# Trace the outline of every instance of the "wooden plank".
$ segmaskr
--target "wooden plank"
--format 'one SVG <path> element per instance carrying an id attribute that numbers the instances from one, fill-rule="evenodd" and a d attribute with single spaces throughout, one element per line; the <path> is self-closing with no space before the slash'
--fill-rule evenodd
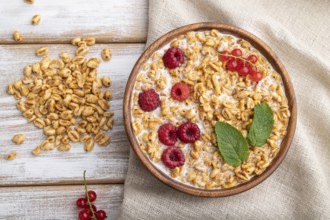
<path id="1" fill-rule="evenodd" d="M 44 45 L 0 45 L 0 58 L 1 62 L 0 69 L 0 135 L 0 186 L 11 185 L 75 184 L 80 182 L 83 170 L 87 170 L 92 183 L 123 183 L 127 169 L 129 145 L 123 126 L 122 105 L 122 101 L 127 79 L 134 64 L 140 54 L 143 52 L 144 44 L 112 44 L 102 45 L 99 44 L 91 47 L 88 57 L 100 57 L 101 50 L 105 47 L 110 47 L 113 53 L 113 59 L 109 62 L 101 62 L 99 70 L 99 76 L 109 76 L 113 79 L 113 84 L 111 88 L 113 92 L 113 99 L 111 102 L 111 110 L 115 112 L 114 125 L 114 129 L 108 133 L 112 139 L 111 145 L 105 148 L 96 146 L 93 151 L 89 153 L 85 153 L 81 143 L 74 144 L 70 152 L 61 152 L 56 150 L 48 152 L 43 152 L 38 158 L 31 154 L 31 150 L 39 144 L 44 138 L 43 131 L 26 122 L 27 121 L 15 107 L 16 101 L 13 96 L 7 95 L 6 88 L 9 83 L 22 78 L 22 70 L 24 66 L 40 60 L 40 58 L 34 55 L 36 49 Z M 49 45 L 49 54 L 51 58 L 56 58 L 60 52 L 65 51 L 72 52 L 77 48 L 69 45 Z M 16 145 L 11 142 L 12 136 L 19 133 L 26 134 L 27 138 L 24 144 L 20 145 Z M 12 150 L 17 150 L 17 158 L 12 161 L 8 161 L 2 158 Z"/>
<path id="2" fill-rule="evenodd" d="M 88 0 L 66 0 L 48 1 L 36 0 L 33 5 L 27 4 L 22 0 L 17 1 L 8 1 L 0 6 L 0 43 L 15 43 L 12 38 L 13 31 L 20 31 L 24 38 L 23 43 L 66 43 L 76 36 L 84 36 L 91 35 L 97 38 L 98 43 L 119 42 L 145 42 L 147 34 L 147 0 L 99 0 L 95 2 Z M 40 14 L 42 20 L 39 25 L 33 26 L 30 19 L 36 14 Z"/>
<path id="3" fill-rule="evenodd" d="M 84 196 L 84 185 L 78 185 L 76 186 L 27 187 L 16 187 L 0 188 L 0 219 L 12 220 L 35 219 L 78 219 L 78 215 L 79 211 L 75 204 L 77 199 Z M 97 194 L 97 199 L 94 203 L 98 209 L 102 209 L 107 212 L 108 218 L 106 219 L 115 219 L 118 215 L 119 209 L 123 199 L 123 184 L 117 185 L 89 185 L 88 190 L 94 190 Z"/>

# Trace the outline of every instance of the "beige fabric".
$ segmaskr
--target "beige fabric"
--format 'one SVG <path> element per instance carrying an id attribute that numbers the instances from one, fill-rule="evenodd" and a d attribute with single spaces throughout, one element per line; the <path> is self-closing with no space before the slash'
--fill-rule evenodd
<path id="1" fill-rule="evenodd" d="M 124 199 L 121 212 L 120 219 L 330 219 L 330 90 L 330 0 L 296 1 L 279 0 L 275 1 L 217 0 L 190 1 L 182 0 L 149 0 L 149 24 L 148 45 L 163 34 L 177 27 L 191 23 L 206 21 L 215 21 L 240 27 L 255 34 L 266 42 L 278 55 L 286 67 L 291 77 L 296 92 L 298 105 L 298 120 L 296 133 L 293 143 L 285 160 L 273 175 L 258 186 L 244 193 L 232 197 L 211 199 L 194 197 L 179 192 L 165 185 L 152 176 L 139 162 L 133 152 L 131 152 L 128 172 L 125 184 Z"/>

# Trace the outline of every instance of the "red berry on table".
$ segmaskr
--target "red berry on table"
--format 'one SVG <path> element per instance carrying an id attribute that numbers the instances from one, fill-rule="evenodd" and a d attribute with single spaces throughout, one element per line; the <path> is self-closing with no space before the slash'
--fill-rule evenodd
<path id="1" fill-rule="evenodd" d="M 241 67 L 238 71 L 238 74 L 241 76 L 247 76 L 249 73 L 249 68 L 246 66 Z"/>
<path id="2" fill-rule="evenodd" d="M 253 55 L 249 55 L 251 56 L 248 56 L 247 60 L 254 64 L 256 63 L 258 59 L 257 56 Z"/>
<path id="3" fill-rule="evenodd" d="M 138 97 L 138 103 L 141 109 L 147 112 L 153 111 L 154 110 L 160 105 L 160 101 L 159 94 L 155 92 L 154 88 L 149 90 L 147 90 L 140 93 Z"/>
<path id="4" fill-rule="evenodd" d="M 180 82 L 175 84 L 174 85 L 171 90 L 171 97 L 176 100 L 181 101 L 185 101 L 190 95 L 190 90 L 189 86 L 186 83 Z"/>
<path id="5" fill-rule="evenodd" d="M 92 208 L 95 213 L 97 210 L 96 206 L 92 204 Z M 92 213 L 91 212 L 91 214 L 92 214 Z"/>
<path id="6" fill-rule="evenodd" d="M 235 56 L 239 57 L 242 56 L 242 51 L 241 50 L 237 48 L 237 49 L 232 50 L 231 54 L 234 56 Z"/>
<path id="7" fill-rule="evenodd" d="M 76 203 L 77 207 L 82 208 L 88 208 L 88 202 L 86 198 L 79 198 Z"/>
<path id="8" fill-rule="evenodd" d="M 160 126 L 158 130 L 158 137 L 161 143 L 168 146 L 174 146 L 177 140 L 177 128 L 173 125 L 169 123 L 168 123 Z"/>
<path id="9" fill-rule="evenodd" d="M 226 67 L 229 71 L 236 71 L 236 69 L 238 65 L 237 61 L 235 59 L 231 59 L 227 62 Z"/>
<path id="10" fill-rule="evenodd" d="M 263 74 L 257 71 L 255 72 L 250 73 L 250 79 L 255 82 L 259 82 L 263 77 Z"/>
<path id="11" fill-rule="evenodd" d="M 229 54 L 227 55 L 231 54 L 227 51 L 223 51 L 221 52 L 220 53 L 219 57 L 220 61 L 222 61 L 223 62 L 228 60 L 230 57 L 225 55 Z"/>
<path id="12" fill-rule="evenodd" d="M 173 69 L 178 67 L 182 65 L 184 61 L 184 53 L 181 49 L 176 47 L 172 47 L 167 50 L 163 56 L 163 62 L 166 68 Z"/>
<path id="13" fill-rule="evenodd" d="M 84 198 L 79 198 L 76 203 L 79 208 L 84 208 L 84 209 L 80 211 L 78 216 L 79 218 L 79 220 L 91 220 L 96 218 L 97 209 L 95 205 L 91 203 L 94 202 L 96 200 L 97 196 L 96 192 L 91 190 L 89 192 L 87 188 L 86 173 L 86 169 L 83 174 L 85 189 L 85 193 L 86 197 Z M 100 216 L 103 217 L 102 212 L 101 212 Z M 100 218 L 100 219 L 104 219 L 105 218 Z M 104 212 L 105 211 L 101 210 L 102 211 Z"/>
<path id="14" fill-rule="evenodd" d="M 88 194 L 90 202 L 94 202 L 96 200 L 97 196 L 97 195 L 95 191 L 88 191 Z"/>
<path id="15" fill-rule="evenodd" d="M 92 219 L 93 215 L 93 214 L 90 208 L 91 207 L 86 208 L 85 210 Z M 97 211 L 97 210 L 96 206 L 92 204 L 92 208 L 94 213 L 95 216 L 95 214 Z"/>
<path id="16" fill-rule="evenodd" d="M 185 163 L 185 157 L 182 152 L 178 147 L 169 147 L 163 151 L 162 156 L 161 158 L 165 166 L 171 169 L 181 166 Z"/>
<path id="17" fill-rule="evenodd" d="M 107 218 L 106 212 L 103 210 L 98 210 L 95 215 L 97 220 L 103 220 Z"/>
<path id="18" fill-rule="evenodd" d="M 179 126 L 177 133 L 178 136 L 181 141 L 185 143 L 192 143 L 199 139 L 200 137 L 200 130 L 197 124 L 189 122 L 187 122 Z"/>
<path id="19" fill-rule="evenodd" d="M 92 219 L 89 213 L 89 209 L 84 209 L 83 211 L 82 209 L 79 213 L 79 220 L 91 220 Z"/>

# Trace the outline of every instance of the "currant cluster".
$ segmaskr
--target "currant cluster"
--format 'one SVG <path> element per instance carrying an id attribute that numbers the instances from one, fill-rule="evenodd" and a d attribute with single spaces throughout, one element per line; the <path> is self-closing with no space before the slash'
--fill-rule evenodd
<path id="1" fill-rule="evenodd" d="M 81 209 L 82 209 L 79 213 L 79 220 L 103 220 L 107 218 L 106 212 L 103 210 L 97 210 L 96 206 L 93 204 L 92 203 L 96 201 L 97 195 L 95 191 L 87 191 L 87 186 L 85 176 L 85 172 L 87 171 L 84 171 L 84 181 L 85 185 L 86 197 L 84 198 L 79 198 L 76 202 L 77 207 Z"/>
<path id="2" fill-rule="evenodd" d="M 224 51 L 220 52 L 219 58 L 222 62 L 226 62 L 225 66 L 227 70 L 231 71 L 235 71 L 241 76 L 245 76 L 249 75 L 251 80 L 255 82 L 259 82 L 263 77 L 263 74 L 259 72 L 255 66 L 256 63 L 258 59 L 257 56 L 253 55 L 249 55 L 246 59 L 242 57 L 242 51 L 237 48 L 231 51 L 232 52 Z"/>

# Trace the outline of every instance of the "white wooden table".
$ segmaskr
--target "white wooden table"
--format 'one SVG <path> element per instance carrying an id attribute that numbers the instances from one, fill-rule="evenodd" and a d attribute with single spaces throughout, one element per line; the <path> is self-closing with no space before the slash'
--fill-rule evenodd
<path id="1" fill-rule="evenodd" d="M 87 177 L 90 183 L 89 188 L 96 191 L 98 195 L 96 203 L 97 207 L 106 211 L 110 219 L 116 219 L 123 197 L 123 186 L 127 169 L 129 146 L 124 130 L 122 112 L 122 100 L 127 78 L 136 60 L 143 50 L 147 34 L 148 5 L 146 0 L 99 0 L 95 1 L 85 0 L 66 0 L 46 1 L 36 0 L 34 5 L 25 4 L 23 0 L 3 1 L 0 8 L 0 175 L 0 219 L 77 219 L 78 211 L 74 202 L 85 193 L 82 183 L 82 172 L 87 169 Z M 113 52 L 113 59 L 109 62 L 102 62 L 98 72 L 100 76 L 107 75 L 111 77 L 113 81 L 112 89 L 114 97 L 111 103 L 111 108 L 115 113 L 115 120 L 114 129 L 109 133 L 113 140 L 110 146 L 105 148 L 95 147 L 91 153 L 85 153 L 81 144 L 76 144 L 71 151 L 67 152 L 52 151 L 43 153 L 38 158 L 31 154 L 31 150 L 43 140 L 43 135 L 41 130 L 28 123 L 15 106 L 16 102 L 14 98 L 6 94 L 7 84 L 21 78 L 23 66 L 41 60 L 35 55 L 35 50 L 43 45 L 47 45 L 49 49 L 49 55 L 55 59 L 61 51 L 73 52 L 76 48 L 70 45 L 68 41 L 77 36 L 94 36 L 97 40 L 97 45 L 93 46 L 88 56 L 100 57 L 101 50 L 105 47 L 111 48 Z M 11 141 L 12 136 L 19 133 L 26 134 L 27 139 L 23 145 L 14 145 Z M 19 44 L 12 40 L 12 33 L 16 30 L 20 31 L 25 39 Z M 40 14 L 42 19 L 40 24 L 36 26 L 31 25 L 31 17 L 36 14 Z M 4 156 L 13 150 L 17 150 L 17 158 L 11 161 L 4 160 Z"/>

